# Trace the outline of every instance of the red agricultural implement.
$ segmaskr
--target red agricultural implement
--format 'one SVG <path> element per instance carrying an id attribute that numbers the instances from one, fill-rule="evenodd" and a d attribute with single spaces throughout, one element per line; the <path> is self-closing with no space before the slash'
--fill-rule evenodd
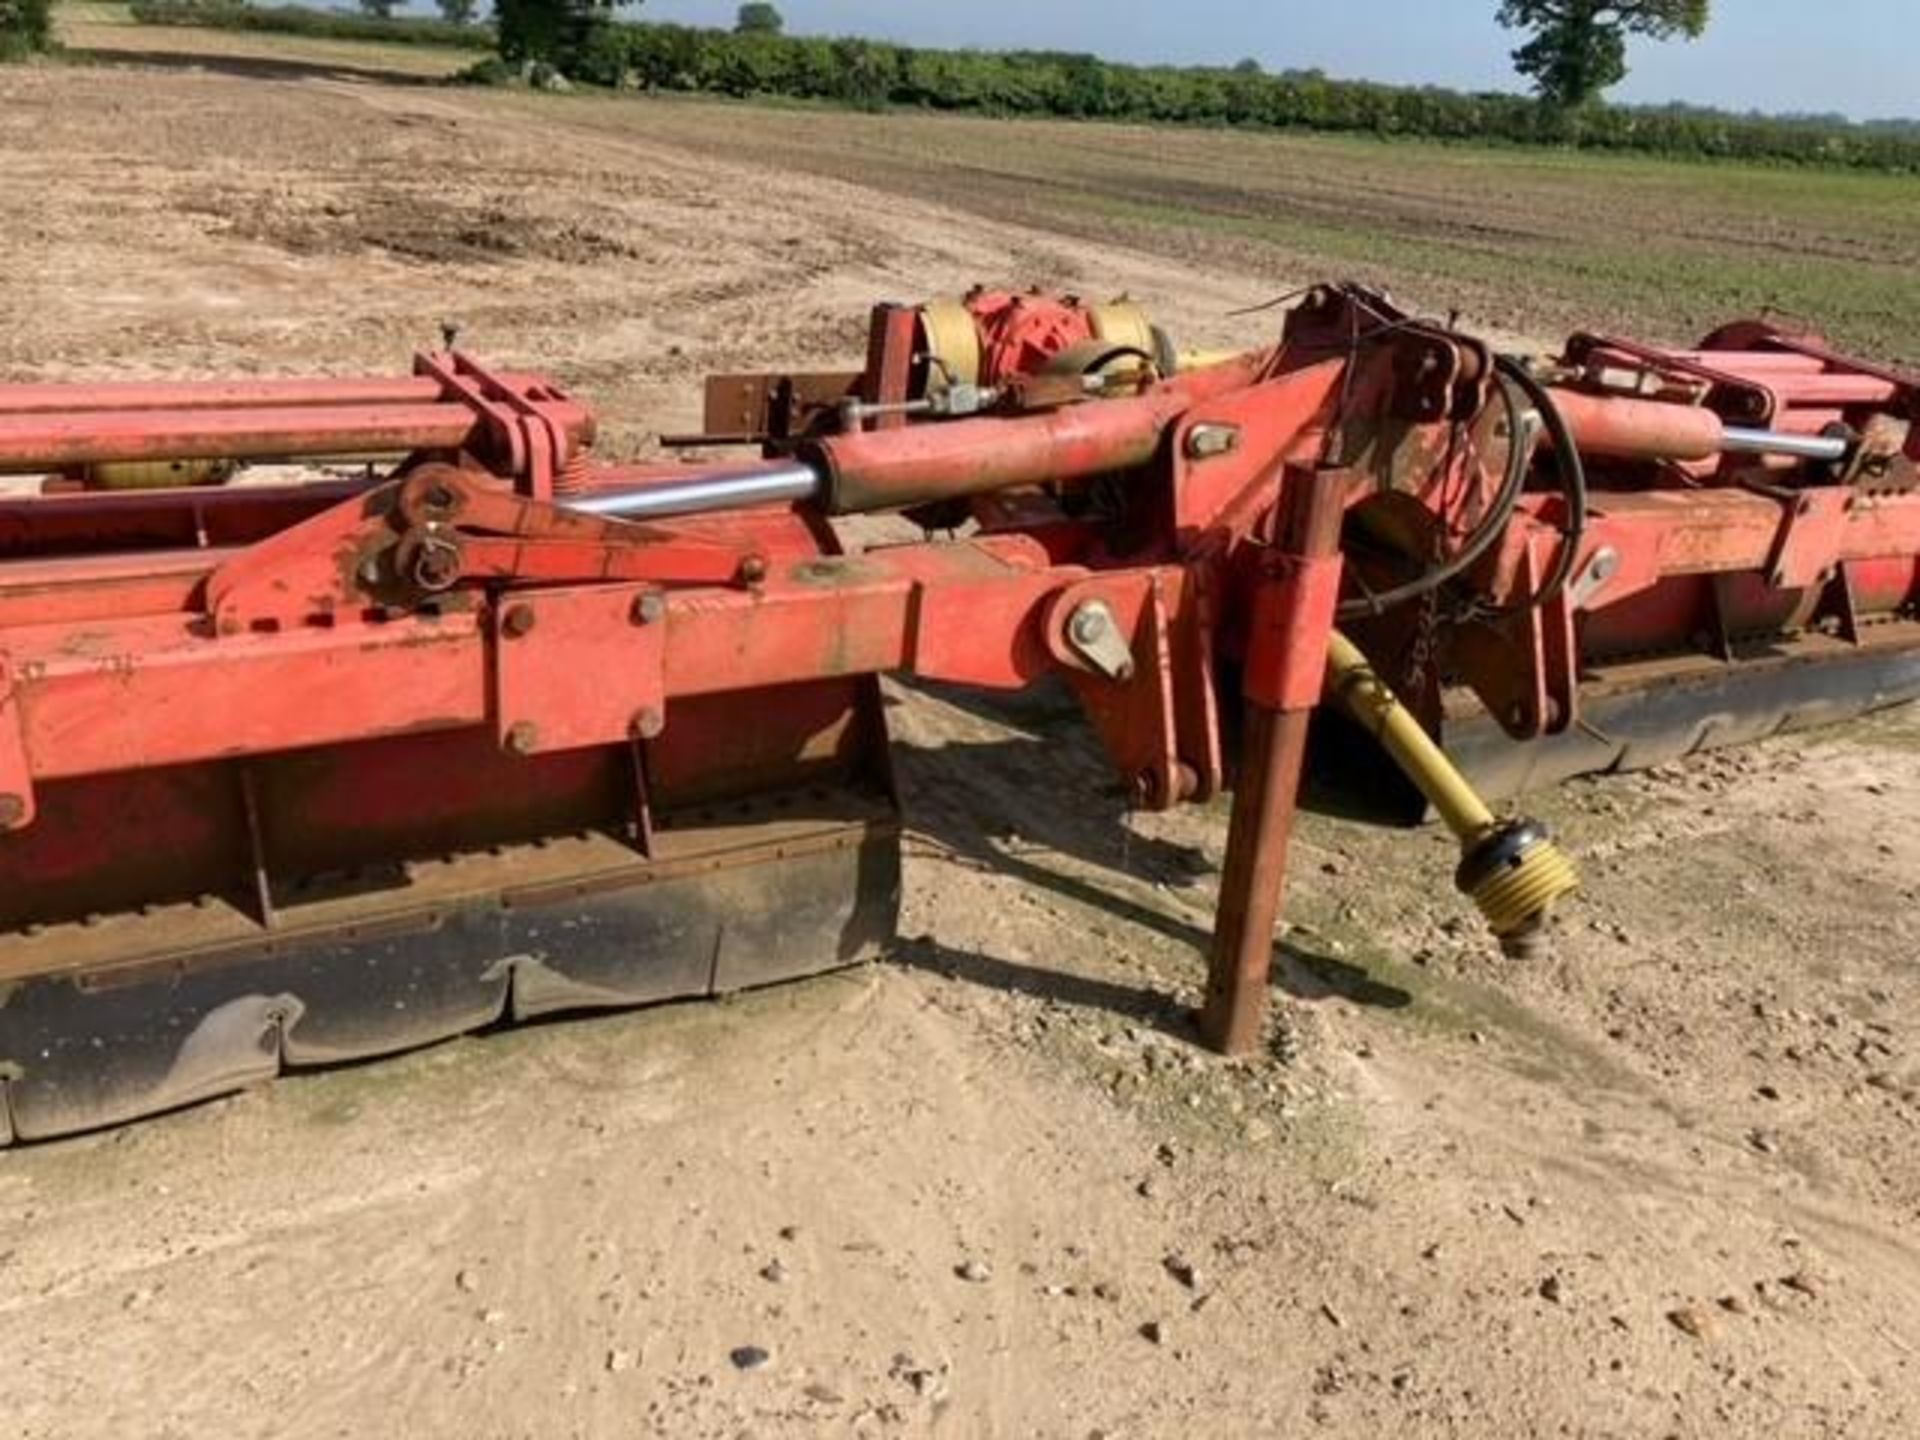
<path id="1" fill-rule="evenodd" d="M 878 311 L 861 373 L 729 376 L 709 382 L 707 440 L 755 446 L 748 464 L 596 464 L 590 412 L 547 380 L 430 353 L 403 379 L 0 386 L 0 665 L 0 1141 L 63 1135 L 224 1092 L 291 1067 L 380 1055 L 505 1020 L 724 992 L 856 961 L 890 940 L 899 885 L 898 822 L 876 677 L 889 672 L 1002 691 L 1057 677 L 1072 688 L 1138 808 L 1157 809 L 1235 792 L 1203 1035 L 1228 1050 L 1256 1044 L 1287 838 L 1316 705 L 1315 759 L 1385 749 L 1462 838 L 1460 881 L 1504 941 L 1522 945 L 1576 879 L 1540 826 L 1496 819 L 1447 760 L 1497 798 L 1573 773 L 1632 767 L 1920 696 L 1920 382 L 1759 323 L 1735 324 L 1680 352 L 1581 334 L 1556 357 L 1516 360 L 1352 287 L 1324 287 L 1289 312 L 1278 344 L 1242 355 L 1181 358 L 1137 309 L 1005 294 Z M 832 517 L 902 511 L 940 539 L 848 550 Z"/>

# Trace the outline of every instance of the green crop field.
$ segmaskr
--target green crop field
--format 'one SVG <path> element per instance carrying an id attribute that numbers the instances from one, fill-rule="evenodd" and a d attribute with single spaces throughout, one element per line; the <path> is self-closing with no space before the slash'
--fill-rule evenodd
<path id="1" fill-rule="evenodd" d="M 1285 282 L 1331 274 L 1358 276 L 1512 330 L 1615 324 L 1665 339 L 1685 339 L 1736 313 L 1770 312 L 1826 328 L 1836 340 L 1908 363 L 1920 362 L 1920 182 L 1909 177 L 1607 157 L 1538 150 L 917 115 L 862 116 L 823 111 L 613 99 L 594 123 L 637 128 L 688 145 L 899 191 L 996 218 L 1269 272 Z"/>

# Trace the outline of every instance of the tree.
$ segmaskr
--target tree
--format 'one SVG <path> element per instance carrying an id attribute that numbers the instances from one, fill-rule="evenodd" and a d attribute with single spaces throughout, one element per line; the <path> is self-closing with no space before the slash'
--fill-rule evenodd
<path id="1" fill-rule="evenodd" d="M 471 23 L 475 17 L 478 6 L 477 0 L 435 0 L 443 19 L 450 24 L 463 25 Z"/>
<path id="2" fill-rule="evenodd" d="M 1626 37 L 1641 34 L 1657 40 L 1699 37 L 1709 21 L 1709 0 L 1501 0 L 1498 19 L 1507 28 L 1533 32 L 1531 40 L 1513 52 L 1514 67 L 1533 82 L 1539 99 L 1553 110 L 1583 106 L 1626 76 Z"/>
<path id="3" fill-rule="evenodd" d="M 500 57 L 511 65 L 531 60 L 546 63 L 565 73 L 578 73 L 581 63 L 609 27 L 614 10 L 641 0 L 495 0 L 494 8 Z"/>
<path id="4" fill-rule="evenodd" d="M 391 20 L 398 0 L 358 0 L 361 9 L 370 16 L 384 20 Z"/>
<path id="5" fill-rule="evenodd" d="M 1261 63 L 1258 59 L 1251 57 L 1240 59 L 1232 68 L 1236 75 L 1251 77 L 1263 75 L 1264 71 Z"/>
<path id="6" fill-rule="evenodd" d="M 0 0 L 0 61 L 48 50 L 53 42 L 49 0 Z"/>
<path id="7" fill-rule="evenodd" d="M 747 3 L 739 5 L 735 29 L 737 33 L 750 34 L 779 35 L 784 31 L 784 19 L 777 7 L 770 3 Z"/>

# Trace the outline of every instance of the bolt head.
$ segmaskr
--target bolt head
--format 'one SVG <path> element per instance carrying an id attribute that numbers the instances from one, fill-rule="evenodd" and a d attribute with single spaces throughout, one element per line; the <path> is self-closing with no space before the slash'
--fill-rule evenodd
<path id="1" fill-rule="evenodd" d="M 638 596 L 632 604 L 630 615 L 633 624 L 643 626 L 658 623 L 665 615 L 665 600 L 658 592 L 649 591 Z"/>
<path id="2" fill-rule="evenodd" d="M 536 623 L 536 616 L 532 607 L 524 603 L 517 603 L 509 607 L 502 617 L 501 626 L 502 633 L 509 638 L 520 638 L 532 631 Z"/>
<path id="3" fill-rule="evenodd" d="M 511 726 L 504 737 L 505 747 L 509 753 L 524 757 L 532 754 L 538 746 L 538 733 L 537 726 L 530 722 L 518 722 Z"/>
<path id="4" fill-rule="evenodd" d="M 1072 615 L 1069 622 L 1071 639 L 1080 644 L 1091 644 L 1099 640 L 1106 630 L 1107 622 L 1104 612 L 1092 602 L 1078 608 Z"/>
<path id="5" fill-rule="evenodd" d="M 641 740 L 650 740 L 656 738 L 665 730 L 665 720 L 662 711 L 656 707 L 649 706 L 641 709 L 633 717 L 630 728 L 634 738 Z"/>
<path id="6" fill-rule="evenodd" d="M 768 572 L 767 562 L 762 555 L 749 555 L 740 562 L 739 575 L 746 583 L 756 584 L 765 579 Z"/>
<path id="7" fill-rule="evenodd" d="M 1189 459 L 1201 460 L 1228 454 L 1238 448 L 1242 436 L 1238 426 L 1222 423 L 1202 423 L 1194 426 L 1187 435 L 1186 449 Z"/>
<path id="8" fill-rule="evenodd" d="M 25 822 L 27 814 L 27 804 L 23 797 L 16 794 L 0 794 L 0 830 L 9 830 L 19 827 Z"/>

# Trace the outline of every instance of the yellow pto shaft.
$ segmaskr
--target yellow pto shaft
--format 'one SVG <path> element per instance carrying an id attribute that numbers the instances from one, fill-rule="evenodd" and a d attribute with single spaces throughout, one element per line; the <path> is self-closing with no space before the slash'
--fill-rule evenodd
<path id="1" fill-rule="evenodd" d="M 1327 691 L 1382 746 L 1429 801 L 1463 846 L 1455 883 L 1472 898 L 1497 936 L 1512 949 L 1541 931 L 1551 906 L 1579 887 L 1578 874 L 1572 862 L 1537 821 L 1500 822 L 1442 750 L 1348 638 L 1336 631 L 1329 644 Z"/>

